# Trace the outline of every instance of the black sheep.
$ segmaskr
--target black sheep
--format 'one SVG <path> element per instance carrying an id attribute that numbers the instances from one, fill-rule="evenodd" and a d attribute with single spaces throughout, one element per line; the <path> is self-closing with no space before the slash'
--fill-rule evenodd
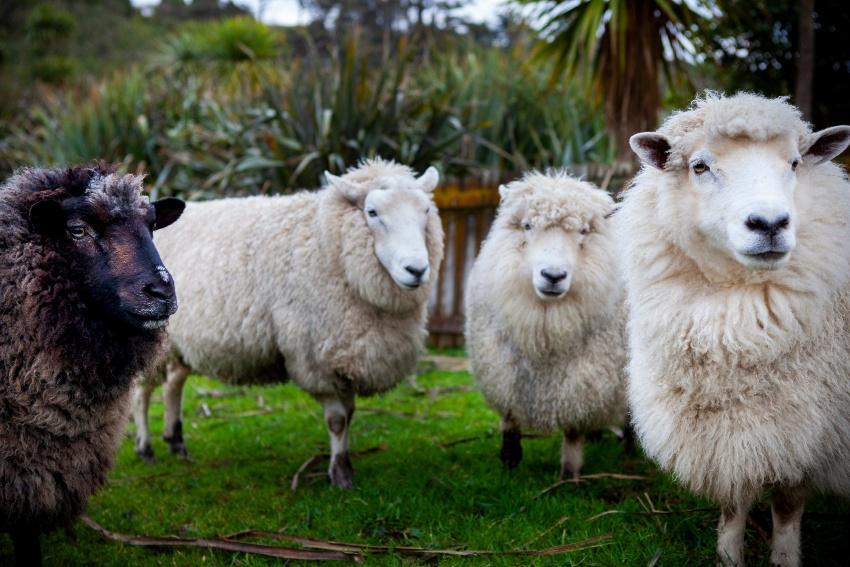
<path id="1" fill-rule="evenodd" d="M 104 482 L 125 427 L 128 399 L 133 378 L 155 361 L 164 346 L 165 324 L 178 307 L 173 284 L 152 241 L 152 231 L 177 221 L 185 206 L 181 200 L 170 198 L 151 203 L 142 194 L 141 176 L 115 174 L 110 168 L 96 165 L 56 169 L 23 169 L 0 187 L 0 530 L 11 533 L 18 563 L 30 565 L 40 563 L 39 534 L 68 524 L 84 510 L 88 497 Z"/>

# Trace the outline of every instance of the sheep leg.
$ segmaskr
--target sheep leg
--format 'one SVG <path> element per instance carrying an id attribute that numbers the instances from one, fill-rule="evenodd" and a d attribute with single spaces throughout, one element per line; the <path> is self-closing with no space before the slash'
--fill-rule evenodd
<path id="1" fill-rule="evenodd" d="M 136 429 L 135 440 L 135 453 L 146 462 L 155 462 L 155 456 L 152 447 L 148 419 L 148 413 L 151 396 L 155 385 L 146 381 L 144 377 L 139 377 L 134 387 L 133 398 L 133 412 Z"/>
<path id="2" fill-rule="evenodd" d="M 342 391 L 335 397 L 326 398 L 322 400 L 326 425 L 329 433 L 331 452 L 330 462 L 328 473 L 331 485 L 340 488 L 351 488 L 353 484 L 353 477 L 354 473 L 349 454 L 349 436 L 350 424 L 354 410 L 354 396 L 352 391 Z"/>
<path id="3" fill-rule="evenodd" d="M 561 467 L 560 480 L 578 480 L 581 467 L 583 463 L 583 451 L 584 435 L 574 430 L 566 430 L 564 434 L 561 451 Z"/>
<path id="4" fill-rule="evenodd" d="M 181 418 L 183 389 L 189 373 L 189 369 L 177 360 L 171 360 L 167 363 L 166 372 L 166 381 L 163 387 L 164 407 L 164 418 L 165 424 L 162 438 L 168 443 L 171 453 L 183 458 L 188 458 L 188 451 L 184 443 Z"/>
<path id="5" fill-rule="evenodd" d="M 40 543 L 40 535 L 38 530 L 23 527 L 15 530 L 10 533 L 13 543 L 15 555 L 15 565 L 19 567 L 40 567 L 42 564 L 42 559 Z"/>
<path id="6" fill-rule="evenodd" d="M 794 567 L 799 565 L 801 561 L 800 547 L 801 531 L 801 519 L 803 514 L 806 491 L 803 486 L 777 487 L 773 494 L 772 501 L 772 515 L 773 525 L 771 551 L 771 565 L 785 567 Z"/>
<path id="7" fill-rule="evenodd" d="M 634 455 L 636 452 L 636 434 L 631 419 L 628 418 L 623 429 L 623 439 L 622 437 L 624 452 L 628 455 Z"/>
<path id="8" fill-rule="evenodd" d="M 717 550 L 718 558 L 718 564 L 725 567 L 744 567 L 744 539 L 747 520 L 751 501 L 744 503 L 739 503 L 735 505 L 722 507 L 718 530 Z"/>
<path id="9" fill-rule="evenodd" d="M 500 459 L 504 467 L 509 470 L 517 467 L 521 461 L 523 455 L 521 441 L 521 431 L 519 425 L 515 422 L 510 414 L 502 418 L 500 426 L 502 434 L 502 443 L 500 451 Z"/>

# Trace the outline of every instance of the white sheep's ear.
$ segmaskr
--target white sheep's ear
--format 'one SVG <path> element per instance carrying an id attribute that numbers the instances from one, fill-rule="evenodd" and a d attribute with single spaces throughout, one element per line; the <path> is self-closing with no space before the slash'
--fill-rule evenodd
<path id="1" fill-rule="evenodd" d="M 431 165 L 421 176 L 417 178 L 417 184 L 419 188 L 426 193 L 432 193 L 438 185 L 440 176 L 438 170 Z"/>
<path id="2" fill-rule="evenodd" d="M 668 159 L 671 147 L 669 141 L 664 135 L 653 132 L 643 132 L 631 136 L 629 140 L 629 144 L 631 148 L 639 158 L 641 162 L 659 169 L 663 169 Z"/>
<path id="3" fill-rule="evenodd" d="M 329 186 L 333 188 L 349 200 L 356 203 L 363 199 L 364 195 L 364 192 L 360 183 L 354 182 L 332 174 L 327 171 L 324 174 Z"/>
<path id="4" fill-rule="evenodd" d="M 850 144 L 850 126 L 835 126 L 814 133 L 810 135 L 807 141 L 808 148 L 805 151 L 803 157 L 810 165 L 816 165 L 831 160 L 842 153 Z"/>
<path id="5" fill-rule="evenodd" d="M 508 188 L 505 184 L 500 184 L 498 188 L 499 195 L 501 200 L 504 200 L 506 197 L 508 192 Z"/>

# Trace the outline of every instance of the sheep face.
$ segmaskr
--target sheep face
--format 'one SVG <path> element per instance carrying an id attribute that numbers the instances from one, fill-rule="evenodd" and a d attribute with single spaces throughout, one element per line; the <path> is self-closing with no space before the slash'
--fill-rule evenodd
<path id="1" fill-rule="evenodd" d="M 432 166 L 419 179 L 408 176 L 383 176 L 370 183 L 358 182 L 327 174 L 329 183 L 360 209 L 372 238 L 375 256 L 394 282 L 402 289 L 409 290 L 418 288 L 429 281 L 431 270 L 427 242 L 427 229 L 430 217 L 436 213 L 430 195 L 436 187 L 439 179 L 437 171 Z"/>
<path id="2" fill-rule="evenodd" d="M 751 270 L 776 270 L 786 265 L 795 247 L 798 224 L 795 202 L 795 193 L 798 177 L 806 168 L 833 157 L 842 151 L 850 141 L 850 128 L 831 129 L 813 134 L 801 144 L 792 136 L 775 136 L 769 139 L 757 141 L 746 138 L 719 137 L 702 141 L 686 152 L 687 168 L 667 168 L 664 173 L 678 176 L 676 196 L 669 196 L 670 221 L 690 235 L 683 240 L 697 242 L 696 250 L 707 249 L 709 257 L 699 259 L 707 263 L 721 254 Z M 631 145 L 646 163 L 663 169 L 670 146 L 666 137 L 656 133 L 634 135 Z"/>
<path id="3" fill-rule="evenodd" d="M 185 205 L 180 199 L 167 198 L 153 203 L 137 198 L 117 206 L 89 193 L 60 200 L 47 199 L 36 203 L 30 208 L 30 219 L 34 227 L 59 249 L 70 265 L 70 270 L 91 309 L 106 319 L 123 322 L 131 328 L 152 330 L 164 326 L 177 307 L 174 284 L 153 243 L 153 230 L 169 225 L 179 218 Z"/>
<path id="4" fill-rule="evenodd" d="M 531 273 L 531 280 L 536 296 L 545 301 L 553 300 L 563 296 L 568 292 L 578 260 L 586 229 L 572 230 L 562 225 L 539 226 L 535 227 L 531 219 L 524 219 L 522 225 L 526 245 L 524 258 L 526 265 L 525 273 Z"/>
<path id="5" fill-rule="evenodd" d="M 605 221 L 604 217 L 611 209 L 611 198 L 600 191 L 591 189 L 565 177 L 536 175 L 500 188 L 503 202 L 498 223 L 507 240 L 506 247 L 514 257 L 509 261 L 518 268 L 510 270 L 518 286 L 533 293 L 542 301 L 555 301 L 566 296 L 570 290 L 582 281 L 582 264 L 586 251 L 585 246 L 596 226 Z"/>

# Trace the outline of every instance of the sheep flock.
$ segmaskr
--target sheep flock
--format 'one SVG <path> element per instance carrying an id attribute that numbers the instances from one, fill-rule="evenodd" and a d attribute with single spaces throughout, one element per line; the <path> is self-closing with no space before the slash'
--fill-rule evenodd
<path id="1" fill-rule="evenodd" d="M 585 445 L 598 430 L 621 428 L 628 446 L 633 431 L 644 453 L 685 488 L 718 504 L 717 562 L 727 566 L 745 566 L 745 530 L 750 507 L 767 495 L 772 507 L 771 565 L 801 565 L 801 526 L 806 498 L 815 492 L 850 496 L 850 180 L 834 159 L 850 145 L 850 126 L 838 126 L 815 132 L 788 101 L 745 92 L 727 96 L 708 92 L 666 119 L 657 131 L 634 134 L 629 142 L 642 167 L 619 198 L 563 171 L 530 171 L 499 188 L 500 204 L 465 284 L 466 344 L 478 390 L 500 419 L 502 465 L 509 470 L 521 465 L 523 432 L 561 433 L 560 475 L 563 482 L 581 482 Z M 343 490 L 355 486 L 349 439 L 357 396 L 381 395 L 413 374 L 427 338 L 428 307 L 436 298 L 445 237 L 434 194 L 441 177 L 433 166 L 418 174 L 406 165 L 374 157 L 337 176 L 329 173 L 321 190 L 188 203 L 170 197 L 153 202 L 142 194 L 142 179 L 101 164 L 17 171 L 0 189 L 0 530 L 10 533 L 19 565 L 40 564 L 39 535 L 69 524 L 85 510 L 87 499 L 104 483 L 131 413 L 135 422 L 135 450 L 141 459 L 154 460 L 148 416 L 153 389 L 163 384 L 164 437 L 172 453 L 188 458 L 192 441 L 182 425 L 182 393 L 191 372 L 238 385 L 292 382 L 318 401 L 330 444 L 328 482 Z"/>

